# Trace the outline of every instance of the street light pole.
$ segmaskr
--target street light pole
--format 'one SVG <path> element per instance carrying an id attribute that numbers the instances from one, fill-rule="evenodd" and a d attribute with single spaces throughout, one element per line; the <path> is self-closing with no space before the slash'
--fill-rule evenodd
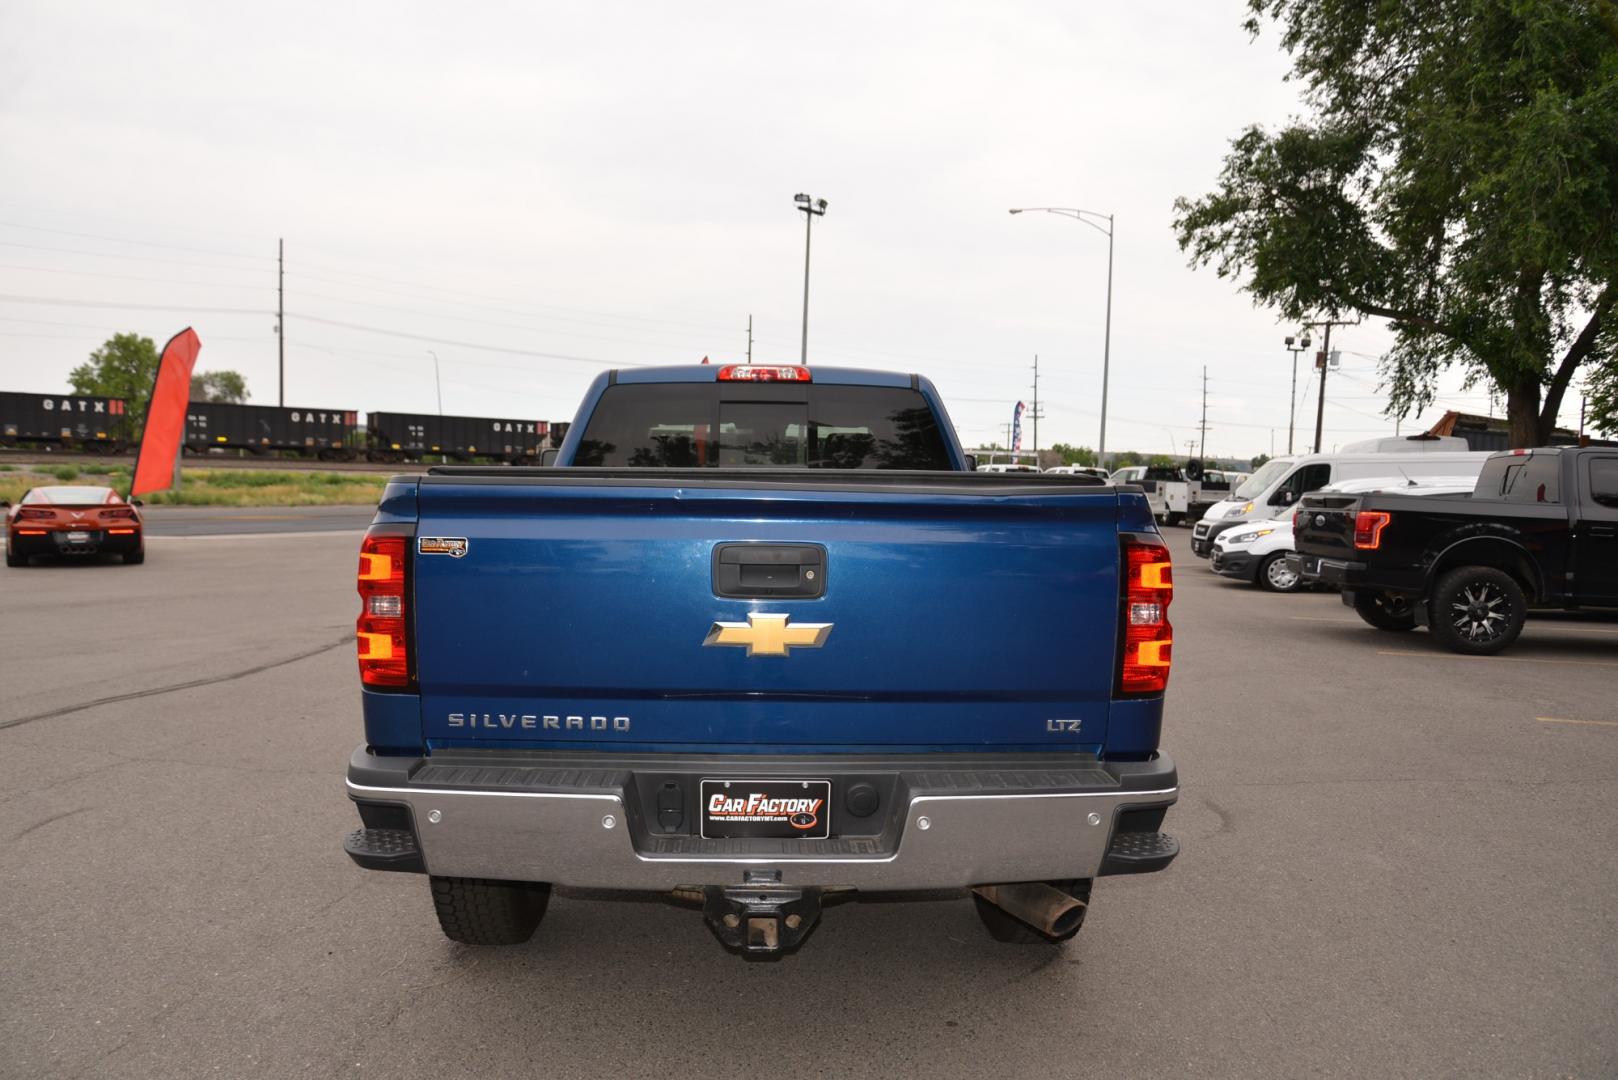
<path id="1" fill-rule="evenodd" d="M 1292 376 L 1291 391 L 1289 399 L 1289 423 L 1287 453 L 1292 455 L 1294 435 L 1296 400 L 1296 381 L 1298 354 L 1308 349 L 1312 343 L 1309 334 L 1304 333 L 1299 344 L 1294 346 L 1295 337 L 1291 335 L 1285 337 L 1285 346 L 1292 355 Z"/>
<path id="2" fill-rule="evenodd" d="M 1105 452 L 1106 428 L 1110 375 L 1110 330 L 1113 284 L 1113 263 L 1115 222 L 1113 214 L 1102 215 L 1098 212 L 1074 208 L 1052 207 L 1011 208 L 1010 214 L 1036 211 L 1050 213 L 1074 219 L 1090 226 L 1108 237 L 1108 262 L 1103 364 L 1103 388 L 1101 402 L 1101 413 L 1097 455 L 1098 464 L 1104 468 L 1106 460 Z M 1107 223 L 1104 228 L 1099 222 L 1103 220 Z"/>
<path id="3" fill-rule="evenodd" d="M 435 373 L 435 386 L 437 391 L 438 413 L 441 417 L 443 415 L 442 400 L 441 383 L 439 371 L 439 359 L 435 351 L 428 349 L 427 352 L 433 357 Z"/>
<path id="4" fill-rule="evenodd" d="M 805 268 L 804 275 L 804 293 L 800 358 L 800 364 L 807 364 L 807 323 L 809 299 L 810 269 L 810 255 L 813 219 L 817 216 L 824 216 L 828 205 L 826 199 L 816 199 L 807 194 L 799 193 L 793 197 L 798 209 L 806 214 Z"/>
<path id="5" fill-rule="evenodd" d="M 1107 217 L 1108 257 L 1107 294 L 1104 339 L 1103 378 L 1103 391 L 1101 405 L 1100 443 L 1097 456 L 1104 459 L 1107 410 L 1109 397 L 1108 388 L 1110 372 L 1110 328 L 1113 288 L 1113 256 L 1115 229 L 1114 216 L 1110 213 Z"/>

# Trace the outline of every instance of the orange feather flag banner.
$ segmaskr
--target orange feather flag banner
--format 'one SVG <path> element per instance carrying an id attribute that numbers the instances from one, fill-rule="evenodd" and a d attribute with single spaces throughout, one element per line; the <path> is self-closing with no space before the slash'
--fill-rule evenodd
<path id="1" fill-rule="evenodd" d="M 151 398 L 148 404 L 130 492 L 130 498 L 171 487 L 175 473 L 175 465 L 180 451 L 189 400 L 191 375 L 202 344 L 194 330 L 188 327 L 169 340 L 162 352 Z"/>

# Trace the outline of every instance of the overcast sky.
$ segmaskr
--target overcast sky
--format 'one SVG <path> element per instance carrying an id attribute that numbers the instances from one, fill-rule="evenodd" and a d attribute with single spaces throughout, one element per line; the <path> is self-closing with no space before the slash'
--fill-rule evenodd
<path id="1" fill-rule="evenodd" d="M 1239 0 L 1143 4 L 427 4 L 11 3 L 0 6 L 0 389 L 61 391 L 69 370 L 112 331 L 135 330 L 159 342 L 189 323 L 204 341 L 198 368 L 242 371 L 255 403 L 276 403 L 275 245 L 286 241 L 287 405 L 436 411 L 432 350 L 441 362 L 444 412 L 569 420 L 589 379 L 603 367 L 742 359 L 751 314 L 758 362 L 798 359 L 805 229 L 791 197 L 801 190 L 830 201 L 814 230 L 809 361 L 919 371 L 935 380 L 968 444 L 1002 438 L 1015 401 L 1032 398 L 1032 357 L 1041 359 L 1042 442 L 1097 443 L 1108 242 L 1099 232 L 1052 214 L 1007 215 L 1010 206 L 1074 206 L 1117 215 L 1108 448 L 1165 452 L 1196 436 L 1206 364 L 1209 454 L 1285 451 L 1290 369 L 1282 325 L 1211 271 L 1189 269 L 1171 234 L 1172 199 L 1210 189 L 1228 142 L 1247 122 L 1280 122 L 1298 106 L 1273 34 L 1249 41 Z M 1344 367 L 1327 381 L 1326 445 L 1387 433 L 1374 365 L 1390 338 L 1383 326 L 1338 331 Z M 1422 428 L 1451 406 L 1487 412 L 1488 396 L 1450 381 Z M 1299 371 L 1298 447 L 1312 431 L 1314 383 Z"/>

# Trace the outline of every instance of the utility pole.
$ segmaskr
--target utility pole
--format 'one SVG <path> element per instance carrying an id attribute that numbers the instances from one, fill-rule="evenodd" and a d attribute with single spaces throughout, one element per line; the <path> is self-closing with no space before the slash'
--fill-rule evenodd
<path id="1" fill-rule="evenodd" d="M 1351 321 L 1325 320 L 1304 324 L 1309 327 L 1324 327 L 1324 338 L 1321 349 L 1316 355 L 1316 366 L 1320 376 L 1319 394 L 1318 398 L 1314 453 L 1321 453 L 1326 379 L 1330 355 L 1330 341 L 1331 331 L 1334 326 L 1357 326 L 1360 320 Z"/>
<path id="2" fill-rule="evenodd" d="M 1207 376 L 1206 367 L 1204 365 L 1202 379 L 1202 398 L 1201 419 L 1199 427 L 1198 454 L 1199 459 L 1203 456 L 1205 449 L 1205 440 L 1207 427 L 1206 416 L 1207 394 Z"/>
<path id="3" fill-rule="evenodd" d="M 752 365 L 753 327 L 753 317 L 750 313 L 748 320 L 747 335 L 747 363 Z"/>
<path id="4" fill-rule="evenodd" d="M 1031 417 L 1032 423 L 1033 446 L 1036 468 L 1038 464 L 1039 442 L 1039 435 L 1038 426 L 1041 415 L 1039 400 L 1039 359 L 1035 353 L 1033 367 L 1033 393 Z"/>
<path id="5" fill-rule="evenodd" d="M 276 329 L 278 340 L 278 373 L 279 377 L 278 394 L 278 405 L 284 408 L 284 345 L 285 341 L 284 328 L 284 239 L 278 239 L 278 249 L 277 322 Z"/>

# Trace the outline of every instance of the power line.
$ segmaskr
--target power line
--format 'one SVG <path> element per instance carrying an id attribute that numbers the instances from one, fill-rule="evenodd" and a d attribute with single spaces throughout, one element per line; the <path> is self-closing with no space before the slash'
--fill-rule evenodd
<path id="1" fill-rule="evenodd" d="M 8 241 L 0 241 L 0 247 L 7 247 L 64 254 L 69 254 L 95 258 L 103 258 L 138 261 L 144 263 L 154 262 L 239 272 L 257 273 L 257 269 L 243 266 L 231 266 L 187 260 L 139 255 L 95 252 L 58 248 L 42 245 L 26 244 Z"/>
<path id="2" fill-rule="evenodd" d="M 257 290 L 265 286 L 222 282 L 183 281 L 172 279 L 155 278 L 143 275 L 77 270 L 8 264 L 0 264 L 0 270 L 12 270 L 33 273 L 43 273 L 139 281 L 148 283 L 213 288 L 228 288 L 244 290 Z"/>
<path id="3" fill-rule="evenodd" d="M 11 294 L 0 294 L 0 302 L 4 302 L 104 309 L 195 312 L 263 316 L 273 314 L 265 310 L 249 308 L 234 308 L 188 305 L 130 303 L 81 300 L 63 298 L 27 296 Z"/>
<path id="4" fill-rule="evenodd" d="M 266 256 L 194 247 L 144 240 L 134 240 L 97 234 L 50 228 L 13 222 L 0 221 L 0 227 L 5 227 L 52 234 L 107 241 L 119 243 L 235 258 L 262 260 L 268 260 Z"/>
<path id="5" fill-rule="evenodd" d="M 582 356 L 513 348 L 405 332 L 316 316 L 291 312 L 289 317 L 310 322 L 407 340 L 469 348 L 499 353 L 570 362 L 588 363 L 608 367 L 641 367 L 654 365 L 622 361 L 611 361 L 598 357 Z"/>

